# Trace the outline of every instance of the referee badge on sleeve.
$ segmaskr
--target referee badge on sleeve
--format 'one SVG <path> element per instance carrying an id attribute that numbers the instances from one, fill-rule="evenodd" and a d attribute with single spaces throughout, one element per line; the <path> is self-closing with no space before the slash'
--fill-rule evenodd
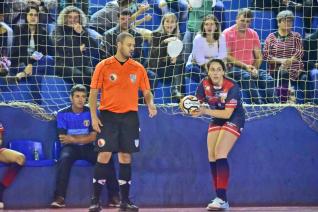
<path id="1" fill-rule="evenodd" d="M 103 147 L 105 145 L 106 141 L 102 138 L 100 138 L 99 140 L 98 138 L 97 144 L 99 147 Z"/>
<path id="2" fill-rule="evenodd" d="M 139 145 L 139 139 L 135 139 L 134 142 L 136 147 L 140 146 Z"/>

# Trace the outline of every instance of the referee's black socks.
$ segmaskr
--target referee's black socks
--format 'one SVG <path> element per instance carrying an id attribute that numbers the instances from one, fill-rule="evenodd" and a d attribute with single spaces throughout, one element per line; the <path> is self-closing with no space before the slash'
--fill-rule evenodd
<path id="1" fill-rule="evenodd" d="M 95 165 L 93 182 L 94 194 L 93 192 L 94 198 L 95 198 L 99 201 L 100 196 L 102 189 L 106 182 L 107 176 L 107 175 L 109 172 L 109 163 L 105 164 L 97 162 Z"/>
<path id="2" fill-rule="evenodd" d="M 119 170 L 119 181 L 118 179 L 120 189 L 121 197 L 121 201 L 124 203 L 128 203 L 129 201 L 129 193 L 131 181 L 131 164 L 124 164 L 120 163 Z"/>

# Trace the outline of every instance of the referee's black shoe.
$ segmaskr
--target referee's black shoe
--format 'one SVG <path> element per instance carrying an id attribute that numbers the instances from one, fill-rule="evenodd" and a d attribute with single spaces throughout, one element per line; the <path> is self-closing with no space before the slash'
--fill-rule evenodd
<path id="1" fill-rule="evenodd" d="M 138 212 L 139 210 L 139 208 L 130 201 L 126 202 L 121 202 L 119 209 L 119 212 Z"/>
<path id="2" fill-rule="evenodd" d="M 100 212 L 102 209 L 101 205 L 100 207 L 100 202 L 95 198 L 93 197 L 91 200 L 91 204 L 88 211 L 91 212 Z"/>

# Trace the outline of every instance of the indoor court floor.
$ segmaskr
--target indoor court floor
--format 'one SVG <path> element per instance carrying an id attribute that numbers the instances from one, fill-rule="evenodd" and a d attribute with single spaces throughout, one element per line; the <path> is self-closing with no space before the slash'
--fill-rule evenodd
<path id="1" fill-rule="evenodd" d="M 305 207 L 232 207 L 228 210 L 226 211 L 235 212 L 239 212 L 243 211 L 252 212 L 306 212 L 318 212 L 318 206 L 312 207 L 307 206 Z M 140 208 L 139 212 L 205 212 L 208 211 L 204 208 Z M 31 212 L 82 212 L 86 212 L 89 210 L 86 208 L 74 208 L 54 209 L 50 209 L 44 208 L 42 209 L 36 209 L 6 210 L 4 211 L 13 212 L 24 212 L 22 211 Z M 119 210 L 117 209 L 112 209 L 106 208 L 101 211 L 108 212 L 116 212 Z"/>

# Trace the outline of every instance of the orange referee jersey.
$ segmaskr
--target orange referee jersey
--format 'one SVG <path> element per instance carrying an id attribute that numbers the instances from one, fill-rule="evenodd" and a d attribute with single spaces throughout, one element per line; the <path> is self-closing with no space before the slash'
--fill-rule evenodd
<path id="1" fill-rule="evenodd" d="M 116 113 L 124 113 L 130 111 L 138 111 L 138 93 L 139 89 L 143 90 L 150 90 L 149 80 L 145 68 L 141 64 L 137 62 L 132 59 L 128 59 L 122 66 L 120 63 L 114 56 L 103 60 L 96 66 L 91 83 L 90 87 L 93 89 L 101 89 L 102 95 L 99 110 L 107 110 Z"/>

